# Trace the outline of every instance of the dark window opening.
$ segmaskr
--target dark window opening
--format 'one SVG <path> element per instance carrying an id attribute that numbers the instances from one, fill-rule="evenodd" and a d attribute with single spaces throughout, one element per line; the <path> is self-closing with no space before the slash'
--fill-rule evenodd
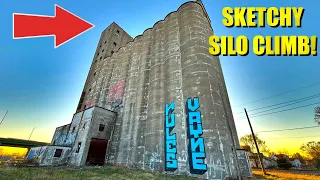
<path id="1" fill-rule="evenodd" d="M 85 129 L 86 125 L 86 123 L 84 123 L 83 126 L 83 131 Z"/>
<path id="2" fill-rule="evenodd" d="M 104 131 L 105 125 L 101 124 L 99 126 L 99 130 L 100 132 Z"/>
<path id="3" fill-rule="evenodd" d="M 103 43 L 106 44 L 106 41 Z"/>
<path id="4" fill-rule="evenodd" d="M 99 47 L 101 48 L 101 44 Z"/>
<path id="5" fill-rule="evenodd" d="M 56 149 L 54 156 L 55 157 L 61 157 L 62 153 L 62 149 Z"/>
<path id="6" fill-rule="evenodd" d="M 101 51 L 104 52 L 104 49 Z"/>
<path id="7" fill-rule="evenodd" d="M 72 132 L 73 134 L 75 130 L 75 127 L 73 127 Z"/>
<path id="8" fill-rule="evenodd" d="M 89 92 L 91 92 L 91 88 L 90 87 Z"/>
<path id="9" fill-rule="evenodd" d="M 100 58 L 101 61 L 102 57 L 102 55 Z"/>
<path id="10" fill-rule="evenodd" d="M 79 153 L 81 146 L 81 142 L 79 142 L 77 148 L 76 153 Z"/>
<path id="11" fill-rule="evenodd" d="M 97 56 L 99 56 L 99 53 L 97 53 Z"/>
<path id="12" fill-rule="evenodd" d="M 116 42 L 113 43 L 115 47 L 117 44 Z"/>
<path id="13" fill-rule="evenodd" d="M 119 29 L 118 31 L 117 29 L 117 33 L 120 33 Z"/>
<path id="14" fill-rule="evenodd" d="M 96 71 L 94 74 L 95 77 L 96 73 Z"/>
<path id="15" fill-rule="evenodd" d="M 111 51 L 111 55 L 114 54 L 114 51 Z"/>
<path id="16" fill-rule="evenodd" d="M 94 62 L 97 63 L 99 61 L 97 60 Z"/>

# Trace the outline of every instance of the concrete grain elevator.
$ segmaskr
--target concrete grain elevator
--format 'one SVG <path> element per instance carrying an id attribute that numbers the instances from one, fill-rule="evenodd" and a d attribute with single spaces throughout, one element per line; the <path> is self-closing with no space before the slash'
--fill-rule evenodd
<path id="1" fill-rule="evenodd" d="M 153 27 L 145 30 L 142 35 L 133 38 L 114 22 L 102 32 L 92 63 L 77 109 L 71 124 L 57 128 L 52 141 L 52 146 L 70 147 L 68 156 L 64 159 L 64 164 L 71 164 L 80 166 L 93 162 L 100 162 L 100 164 L 109 164 L 154 171 L 165 172 L 171 174 L 181 174 L 210 179 L 238 178 L 251 173 L 246 152 L 239 149 L 239 142 L 221 66 L 219 57 L 210 55 L 208 49 L 208 39 L 213 33 L 210 20 L 202 2 L 198 0 L 185 3 L 179 7 L 177 11 L 170 13 L 162 20 L 155 23 Z"/>

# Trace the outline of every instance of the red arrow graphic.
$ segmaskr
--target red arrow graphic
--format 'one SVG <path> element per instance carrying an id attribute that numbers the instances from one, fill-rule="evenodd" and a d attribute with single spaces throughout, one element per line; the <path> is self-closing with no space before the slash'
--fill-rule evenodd
<path id="1" fill-rule="evenodd" d="M 71 13 L 57 5 L 55 5 L 55 16 L 34 15 L 30 14 L 26 14 L 14 13 L 13 16 L 13 39 L 28 38 L 49 36 L 54 36 L 55 42 L 55 48 L 56 48 L 65 43 L 85 32 L 94 27 L 94 25 L 90 23 Z"/>

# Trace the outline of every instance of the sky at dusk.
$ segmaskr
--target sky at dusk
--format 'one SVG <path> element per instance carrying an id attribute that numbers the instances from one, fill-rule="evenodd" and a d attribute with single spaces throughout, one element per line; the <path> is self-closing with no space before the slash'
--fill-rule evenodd
<path id="1" fill-rule="evenodd" d="M 0 15 L 2 24 L 0 31 L 0 119 L 9 110 L 8 116 L 0 126 L 0 137 L 7 137 L 28 139 L 32 129 L 36 127 L 31 139 L 39 141 L 50 142 L 56 127 L 70 123 L 78 103 L 101 32 L 114 21 L 133 37 L 142 34 L 144 30 L 150 27 L 183 4 L 186 0 L 165 1 L 161 0 L 117 1 L 102 0 L 90 1 L 37 0 L 21 1 L 0 1 Z M 230 100 L 232 106 L 239 138 L 250 131 L 247 121 L 243 117 L 243 108 L 252 109 L 289 101 L 313 95 L 320 94 L 320 59 L 316 56 L 278 57 L 258 57 L 252 53 L 245 57 L 237 56 L 220 57 Z M 267 36 L 284 35 L 315 35 L 320 37 L 319 12 L 320 1 L 306 1 L 272 0 L 265 2 L 253 0 L 244 1 L 238 0 L 231 1 L 217 0 L 202 0 L 205 6 L 212 22 L 214 33 L 219 36 L 226 35 L 235 36 L 244 35 L 251 39 L 257 35 Z M 58 5 L 95 25 L 94 28 L 54 50 L 54 41 L 53 37 L 13 40 L 12 35 L 12 13 L 21 13 L 47 15 L 54 15 L 54 4 Z M 223 26 L 221 10 L 226 6 L 234 7 L 259 6 L 275 7 L 288 6 L 301 6 L 305 8 L 301 28 L 227 28 Z M 315 126 L 314 117 L 314 109 L 316 105 L 270 115 L 252 118 L 252 124 L 256 132 L 278 129 L 282 129 L 311 126 Z M 291 152 L 297 151 L 302 144 L 312 140 L 320 141 L 320 127 L 293 131 L 284 131 L 269 133 L 259 133 L 259 137 L 266 141 L 269 148 L 274 151 L 285 149 Z M 275 111 L 316 103 L 320 104 L 320 97 L 282 108 Z M 280 94 L 283 94 L 272 98 L 264 98 Z M 262 100 L 257 102 L 246 104 L 257 100 Z"/>

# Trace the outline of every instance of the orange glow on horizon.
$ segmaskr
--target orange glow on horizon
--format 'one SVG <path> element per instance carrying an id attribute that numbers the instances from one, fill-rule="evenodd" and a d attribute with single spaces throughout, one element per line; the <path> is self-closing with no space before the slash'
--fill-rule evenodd
<path id="1" fill-rule="evenodd" d="M 0 146 L 0 156 L 25 156 L 28 150 L 27 148 L 20 148 L 14 147 Z"/>

